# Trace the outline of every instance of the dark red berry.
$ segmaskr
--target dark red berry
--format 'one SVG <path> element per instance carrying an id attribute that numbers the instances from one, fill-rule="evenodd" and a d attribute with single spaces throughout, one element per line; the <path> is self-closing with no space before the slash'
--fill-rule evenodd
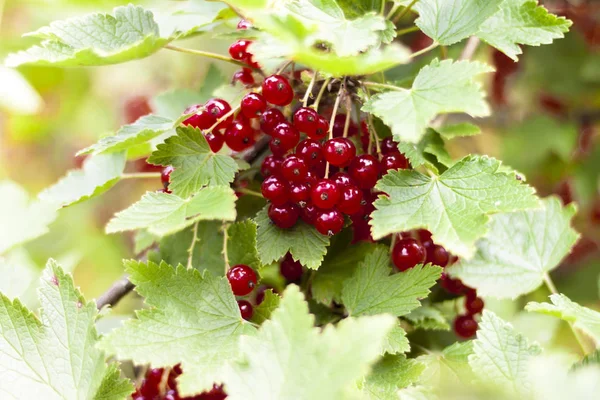
<path id="1" fill-rule="evenodd" d="M 374 187 L 379 177 L 380 168 L 379 167 L 379 163 L 377 159 L 371 155 L 364 154 L 354 158 L 350 164 L 348 170 L 349 174 L 356 183 L 359 188 L 364 189 L 369 189 Z"/>
<path id="2" fill-rule="evenodd" d="M 248 93 L 242 98 L 240 107 L 243 115 L 247 118 L 251 119 L 260 117 L 262 113 L 266 110 L 267 106 L 266 101 L 262 95 L 255 93 Z"/>
<path id="3" fill-rule="evenodd" d="M 319 208 L 324 209 L 331 209 L 337 205 L 340 199 L 340 191 L 336 184 L 332 180 L 328 179 L 322 179 L 318 181 L 311 191 L 311 199 L 313 204 Z"/>
<path id="4" fill-rule="evenodd" d="M 460 337 L 465 339 L 470 338 L 475 335 L 478 328 L 478 323 L 474 320 L 472 316 L 468 315 L 462 315 L 464 316 L 459 316 L 455 319 L 454 324 L 454 330 L 456 334 Z"/>
<path id="5" fill-rule="evenodd" d="M 270 205 L 268 211 L 268 215 L 272 222 L 277 226 L 282 229 L 287 229 L 293 227 L 296 223 L 298 219 L 300 214 L 300 210 L 297 205 L 288 203 L 280 206 L 273 204 Z"/>
<path id="6" fill-rule="evenodd" d="M 300 182 L 295 183 L 289 183 L 289 198 L 291 202 L 301 205 L 301 206 L 306 204 L 310 197 L 310 188 L 307 184 Z"/>
<path id="7" fill-rule="evenodd" d="M 432 241 L 432 233 L 429 231 L 425 229 L 418 229 L 416 232 L 420 241 L 423 243 Z"/>
<path id="8" fill-rule="evenodd" d="M 333 137 L 342 137 L 344 130 L 347 116 L 344 114 L 337 114 L 334 120 L 333 130 L 332 128 Z M 348 132 L 348 136 L 352 136 L 358 134 L 358 128 L 354 122 L 350 120 Z"/>
<path id="9" fill-rule="evenodd" d="M 392 137 L 386 137 L 381 141 L 380 146 L 382 154 L 386 155 L 388 154 L 397 153 L 399 152 L 398 148 L 398 144 L 394 141 Z"/>
<path id="10" fill-rule="evenodd" d="M 294 97 L 294 92 L 290 84 L 286 78 L 280 75 L 271 75 L 264 80 L 262 86 L 262 94 L 269 103 L 280 106 L 285 106 L 291 103 Z"/>
<path id="11" fill-rule="evenodd" d="M 239 122 L 233 122 L 227 129 L 225 133 L 225 142 L 230 149 L 234 151 L 240 151 L 244 150 L 254 144 L 254 131 L 248 124 Z"/>
<path id="12" fill-rule="evenodd" d="M 311 204 L 306 204 L 305 206 L 301 208 L 301 212 L 300 217 L 301 215 L 302 220 L 308 224 L 314 224 L 315 221 L 318 213 L 319 213 L 319 210 L 315 205 Z"/>
<path id="13" fill-rule="evenodd" d="M 272 175 L 264 180 L 261 186 L 261 191 L 264 197 L 272 203 L 276 205 L 283 205 L 289 201 L 288 187 L 286 183 L 283 179 L 276 175 Z"/>
<path id="14" fill-rule="evenodd" d="M 279 157 L 272 155 L 268 155 L 263 161 L 261 165 L 261 173 L 264 177 L 268 177 L 272 175 L 279 174 L 283 159 Z"/>
<path id="15" fill-rule="evenodd" d="M 289 156 L 284 159 L 282 164 L 281 171 L 284 178 L 291 182 L 303 182 L 306 180 L 306 176 L 308 172 L 308 168 L 303 160 L 296 156 Z"/>
<path id="16" fill-rule="evenodd" d="M 167 189 L 169 185 L 170 181 L 170 176 L 174 169 L 172 166 L 166 166 L 161 172 L 161 182 L 163 185 L 164 189 Z"/>
<path id="17" fill-rule="evenodd" d="M 222 99 L 215 98 L 208 101 L 205 106 L 210 115 L 215 118 L 215 121 L 220 119 L 231 111 L 231 106 L 226 101 Z M 233 121 L 233 115 L 229 115 L 226 119 L 222 121 L 214 128 L 218 130 L 227 128 Z"/>
<path id="18" fill-rule="evenodd" d="M 261 120 L 260 125 L 262 131 L 267 134 L 271 136 L 275 127 L 281 122 L 286 121 L 285 117 L 282 112 L 278 109 L 274 108 L 270 108 L 265 111 L 261 116 Z"/>
<path id="19" fill-rule="evenodd" d="M 431 244 L 432 245 L 425 246 L 427 255 L 426 258 L 426 262 L 443 267 L 447 267 L 449 260 L 449 255 L 445 248 L 439 245 Z"/>
<path id="20" fill-rule="evenodd" d="M 458 295 L 466 293 L 468 289 L 462 282 L 460 279 L 454 279 L 449 276 L 443 273 L 440 279 L 440 285 L 449 293 Z"/>
<path id="21" fill-rule="evenodd" d="M 382 171 L 386 172 L 391 170 L 408 169 L 409 167 L 409 163 L 405 156 L 398 152 L 394 153 L 391 153 L 383 156 L 381 160 L 381 165 Z"/>
<path id="22" fill-rule="evenodd" d="M 477 297 L 476 292 L 469 292 L 465 298 L 465 306 L 466 310 L 469 315 L 473 315 L 481 313 L 484 307 L 484 301 L 479 297 Z"/>
<path id="23" fill-rule="evenodd" d="M 425 248 L 416 240 L 410 238 L 406 238 L 397 241 L 392 251 L 392 260 L 395 266 L 401 271 L 405 271 L 425 261 L 426 255 Z"/>
<path id="24" fill-rule="evenodd" d="M 324 159 L 321 146 L 319 142 L 315 140 L 311 139 L 305 139 L 299 143 L 297 147 L 295 152 L 297 156 L 301 158 L 306 164 L 310 169 L 318 164 Z"/>
<path id="25" fill-rule="evenodd" d="M 327 136 L 329 128 L 329 123 L 323 116 L 319 115 L 318 115 L 317 119 L 317 123 L 315 132 L 313 134 L 307 133 L 308 136 L 313 139 L 318 140 L 324 139 Z"/>
<path id="26" fill-rule="evenodd" d="M 297 145 L 299 141 L 300 135 L 297 129 L 293 127 L 290 123 L 286 122 L 280 122 L 273 130 L 271 135 L 273 141 L 279 148 L 283 150 L 288 151 L 292 149 Z"/>
<path id="27" fill-rule="evenodd" d="M 325 142 L 323 149 L 325 160 L 334 166 L 343 167 L 347 166 L 356 156 L 356 149 L 353 143 L 348 138 L 334 138 Z"/>
<path id="28" fill-rule="evenodd" d="M 298 281 L 302 277 L 303 273 L 303 268 L 300 262 L 293 259 L 292 255 L 288 252 L 281 262 L 280 265 L 280 273 L 287 281 L 292 282 Z"/>
<path id="29" fill-rule="evenodd" d="M 308 107 L 300 107 L 294 114 L 293 119 L 293 123 L 296 128 L 301 132 L 306 133 L 310 137 L 314 137 L 316 132 L 318 123 L 317 121 L 319 116 L 317 112 L 313 109 Z"/>
<path id="30" fill-rule="evenodd" d="M 318 232 L 324 235 L 332 236 L 338 233 L 342 230 L 344 223 L 344 218 L 342 213 L 336 209 L 329 210 L 322 210 L 318 212 L 314 222 L 314 225 Z"/>
<path id="31" fill-rule="evenodd" d="M 238 264 L 229 269 L 227 273 L 227 278 L 232 288 L 233 294 L 237 296 L 244 296 L 250 293 L 257 284 L 257 276 L 254 270 L 250 266 L 242 264 Z"/>
<path id="32" fill-rule="evenodd" d="M 221 133 L 212 131 L 214 132 L 208 132 L 204 134 L 204 138 L 205 137 L 212 152 L 216 153 L 217 152 L 221 150 L 225 141 L 225 137 Z"/>
<path id="33" fill-rule="evenodd" d="M 237 25 L 237 29 L 240 30 L 246 30 L 252 27 L 252 26 L 251 22 L 245 19 L 241 19 L 238 23 Z"/>
<path id="34" fill-rule="evenodd" d="M 238 81 L 242 84 L 246 86 L 251 86 L 255 84 L 255 80 L 252 74 L 252 70 L 248 68 L 243 68 L 243 69 L 235 72 L 232 79 L 232 83 L 238 82 Z"/>
<path id="35" fill-rule="evenodd" d="M 183 121 L 183 125 L 190 126 L 201 129 L 207 129 L 211 127 L 216 121 L 216 120 L 203 105 L 199 104 L 188 107 L 184 112 L 184 116 L 193 112 L 195 114 Z"/>
<path id="36" fill-rule="evenodd" d="M 246 300 L 238 300 L 237 302 L 241 315 L 244 320 L 249 320 L 252 318 L 253 312 L 253 308 L 251 304 L 251 303 Z"/>
<path id="37" fill-rule="evenodd" d="M 374 242 L 373 238 L 371 235 L 370 226 L 368 222 L 362 218 L 358 219 L 352 219 L 353 238 L 352 243 L 365 242 Z"/>
<path id="38" fill-rule="evenodd" d="M 247 59 L 250 55 L 247 50 L 248 46 L 253 42 L 245 39 L 240 39 L 233 43 L 229 48 L 229 53 L 231 57 L 235 60 L 242 61 Z"/>
<path id="39" fill-rule="evenodd" d="M 353 185 L 348 185 L 341 188 L 341 194 L 340 199 L 338 203 L 338 209 L 343 213 L 347 215 L 352 215 L 360 211 L 362 204 L 363 197 L 361 192 L 358 188 Z"/>
<path id="40" fill-rule="evenodd" d="M 355 186 L 353 181 L 347 173 L 343 172 L 338 172 L 333 175 L 331 179 L 335 182 L 339 189 L 349 185 Z M 362 196 L 361 194 L 361 198 L 362 200 Z"/>

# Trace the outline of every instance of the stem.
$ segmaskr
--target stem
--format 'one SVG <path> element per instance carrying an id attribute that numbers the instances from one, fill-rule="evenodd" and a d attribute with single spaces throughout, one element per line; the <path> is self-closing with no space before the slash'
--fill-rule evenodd
<path id="1" fill-rule="evenodd" d="M 209 128 L 205 131 L 203 132 L 208 133 L 209 133 L 213 131 L 219 124 L 231 116 L 240 109 L 240 105 L 236 106 L 238 107 L 233 108 L 227 113 L 220 118 Z"/>
<path id="2" fill-rule="evenodd" d="M 396 37 L 397 37 L 410 33 L 414 32 L 419 30 L 420 29 L 416 26 L 412 26 L 414 27 L 411 27 L 399 30 L 396 31 Z"/>
<path id="3" fill-rule="evenodd" d="M 223 228 L 223 255 L 225 266 L 225 275 L 229 271 L 230 267 L 227 248 L 228 242 L 228 225 L 224 225 Z"/>
<path id="4" fill-rule="evenodd" d="M 245 194 L 250 195 L 261 198 L 265 198 L 264 197 L 262 194 L 262 193 L 245 188 L 236 188 L 235 191 L 241 193 Z"/>
<path id="5" fill-rule="evenodd" d="M 344 128 L 343 133 L 343 138 L 347 138 L 348 135 L 351 118 L 352 110 L 351 111 L 352 103 L 351 98 L 352 97 L 348 96 L 346 98 L 346 102 L 345 106 L 346 110 L 346 116 Z"/>
<path id="6" fill-rule="evenodd" d="M 315 83 L 318 73 L 319 72 L 315 71 L 311 80 L 307 88 L 307 90 L 304 96 L 303 101 L 303 106 L 306 107 L 309 98 L 312 93 L 312 89 Z"/>
<path id="7" fill-rule="evenodd" d="M 193 268 L 192 263 L 193 256 L 194 250 L 195 245 L 198 240 L 197 234 L 198 230 L 198 226 L 200 221 L 198 221 L 194 224 L 193 231 L 193 235 L 191 243 L 189 248 L 188 249 L 187 269 L 190 270 Z"/>
<path id="8" fill-rule="evenodd" d="M 410 55 L 410 58 L 415 58 L 428 52 L 438 47 L 440 43 L 434 42 L 431 45 Z"/>
<path id="9" fill-rule="evenodd" d="M 448 58 L 448 50 L 446 46 L 440 46 L 440 56 L 442 60 L 444 60 Z"/>
<path id="10" fill-rule="evenodd" d="M 327 78 L 324 82 L 322 86 L 314 103 L 313 104 L 313 108 L 318 111 L 318 107 L 322 97 L 331 79 L 329 78 Z"/>
<path id="11" fill-rule="evenodd" d="M 328 138 L 330 141 L 333 137 L 333 129 L 336 115 L 338 110 L 342 92 L 344 88 L 343 82 L 337 94 L 332 113 L 330 121 L 329 132 Z M 328 178 L 329 174 L 330 165 L 329 162 L 326 163 L 325 178 Z"/>
<path id="12" fill-rule="evenodd" d="M 397 238 L 398 235 L 396 234 L 392 234 L 391 242 L 389 252 L 391 254 L 395 245 Z"/>
<path id="13" fill-rule="evenodd" d="M 371 113 L 367 113 L 367 119 L 370 136 L 369 134 L 369 138 L 368 151 L 369 155 L 372 151 L 373 142 L 375 143 L 378 157 L 378 159 L 381 159 L 381 150 L 380 146 L 379 139 L 376 132 L 373 120 L 373 117 Z M 363 82 L 363 89 L 369 98 L 371 97 L 370 92 L 367 86 L 366 87 Z"/>
<path id="14" fill-rule="evenodd" d="M 393 6 L 385 17 L 386 19 L 390 19 L 395 13 L 399 8 L 401 6 L 398 4 Z"/>
<path id="15" fill-rule="evenodd" d="M 469 39 L 459 58 L 459 60 L 467 60 L 472 58 L 474 54 L 480 43 L 480 39 L 475 36 L 473 36 L 469 38 Z"/>
<path id="16" fill-rule="evenodd" d="M 175 51 L 195 55 L 202 56 L 218 60 L 227 62 L 241 66 L 245 68 L 255 69 L 247 64 L 242 62 L 220 54 L 198 50 L 178 47 L 173 45 L 168 45 L 163 48 Z"/>
<path id="17" fill-rule="evenodd" d="M 410 12 L 412 8 L 419 0 L 413 0 L 402 12 L 395 17 L 394 18 L 392 21 L 394 24 L 398 22 L 401 19 L 409 12 Z"/>
<path id="18" fill-rule="evenodd" d="M 289 65 L 293 63 L 293 61 L 288 61 L 275 73 L 277 74 L 281 74 Z"/>
<path id="19" fill-rule="evenodd" d="M 121 179 L 140 179 L 147 178 L 154 179 L 159 178 L 161 177 L 161 173 L 155 172 L 147 172 L 145 173 L 141 172 L 139 173 L 125 173 L 121 175 Z"/>
<path id="20" fill-rule="evenodd" d="M 367 87 L 379 88 L 383 89 L 387 89 L 391 90 L 400 91 L 404 90 L 404 89 L 397 86 L 380 83 L 368 81 L 363 81 L 362 84 Z"/>
<path id="21" fill-rule="evenodd" d="M 121 299 L 133 289 L 135 285 L 129 281 L 128 276 L 126 275 L 121 278 L 112 284 L 111 287 L 96 300 L 97 308 L 101 309 L 106 306 L 113 306 L 117 304 Z"/>

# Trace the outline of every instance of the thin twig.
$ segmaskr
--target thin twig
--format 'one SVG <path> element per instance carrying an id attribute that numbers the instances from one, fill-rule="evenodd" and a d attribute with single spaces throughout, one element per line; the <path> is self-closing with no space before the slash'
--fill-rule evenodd
<path id="1" fill-rule="evenodd" d="M 407 28 L 403 29 L 401 29 L 396 31 L 396 37 L 397 37 L 410 33 L 418 31 L 420 29 L 416 26 L 415 26 Z"/>
<path id="2" fill-rule="evenodd" d="M 341 97 L 344 87 L 344 83 L 342 83 L 338 92 L 334 105 L 330 121 L 329 132 L 328 140 L 329 139 L 330 141 L 333 137 L 333 131 L 335 120 L 339 106 L 340 101 Z M 329 162 L 326 163 L 325 178 L 329 178 L 329 172 L 330 166 Z"/>
<path id="3" fill-rule="evenodd" d="M 183 53 L 189 54 L 211 58 L 217 60 L 223 61 L 241 66 L 245 68 L 256 69 L 252 67 L 245 63 L 220 54 L 193 49 L 183 48 L 176 46 L 172 45 L 168 45 L 163 48 Z"/>
<path id="4" fill-rule="evenodd" d="M 394 24 L 396 23 L 409 12 L 410 12 L 412 8 L 419 0 L 413 0 L 402 12 L 395 17 L 394 18 L 392 21 Z"/>
<path id="5" fill-rule="evenodd" d="M 97 308 L 101 309 L 106 306 L 114 306 L 127 294 L 133 289 L 135 285 L 129 281 L 128 276 L 126 275 L 121 278 L 112 284 L 110 288 L 105 292 L 96 300 Z"/>
<path id="6" fill-rule="evenodd" d="M 225 268 L 225 273 L 226 275 L 230 268 L 230 266 L 227 247 L 228 243 L 228 226 L 230 225 L 224 225 L 223 228 L 223 248 L 222 252 L 224 260 Z"/>
<path id="7" fill-rule="evenodd" d="M 192 262 L 193 260 L 194 248 L 198 239 L 198 226 L 200 221 L 198 221 L 194 224 L 193 229 L 193 234 L 191 243 L 189 248 L 188 249 L 187 269 L 190 270 L 193 268 Z"/>
<path id="8" fill-rule="evenodd" d="M 350 96 L 348 96 L 350 95 L 346 96 L 346 102 L 345 106 L 346 110 L 346 116 L 343 133 L 343 138 L 347 138 L 349 132 L 349 128 L 351 120 L 352 110 L 351 111 L 352 105 L 352 100 Z"/>
<path id="9" fill-rule="evenodd" d="M 262 194 L 262 193 L 245 188 L 235 188 L 235 191 L 240 193 L 257 197 L 261 198 L 265 198 L 264 197 Z"/>
<path id="10" fill-rule="evenodd" d="M 415 58 L 428 52 L 438 47 L 439 45 L 439 43 L 437 42 L 433 42 L 431 45 L 425 48 L 411 54 L 410 57 L 411 58 Z"/>
<path id="11" fill-rule="evenodd" d="M 362 84 L 367 87 L 378 88 L 383 89 L 387 89 L 391 90 L 400 91 L 405 90 L 402 88 L 397 86 L 386 84 L 375 82 L 367 81 L 363 81 Z"/>
<path id="12" fill-rule="evenodd" d="M 125 173 L 121 175 L 121 179 L 141 179 L 145 178 L 154 179 L 159 178 L 161 177 L 161 173 L 157 172 L 149 172 L 143 173 L 145 172 L 142 172 L 138 173 Z"/>
<path id="13" fill-rule="evenodd" d="M 330 81 L 330 78 L 327 78 L 324 82 L 319 92 L 315 101 L 312 106 L 314 109 L 318 111 L 318 109 L 320 102 L 327 87 Z"/>
<path id="14" fill-rule="evenodd" d="M 303 106 L 306 107 L 309 98 L 312 93 L 312 89 L 315 83 L 318 73 L 319 72 L 315 71 L 311 80 L 307 88 L 306 92 L 302 101 L 303 102 Z"/>
<path id="15" fill-rule="evenodd" d="M 459 60 L 467 60 L 471 59 L 474 55 L 480 43 L 480 39 L 475 36 L 471 36 L 473 37 L 470 37 L 465 46 L 459 57 Z"/>

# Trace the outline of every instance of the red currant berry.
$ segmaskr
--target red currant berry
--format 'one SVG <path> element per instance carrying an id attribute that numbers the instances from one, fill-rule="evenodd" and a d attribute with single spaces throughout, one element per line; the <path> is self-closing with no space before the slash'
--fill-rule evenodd
<path id="1" fill-rule="evenodd" d="M 426 255 L 425 248 L 420 243 L 413 239 L 409 238 L 398 240 L 392 251 L 392 259 L 395 266 L 401 271 L 405 271 L 425 261 Z"/>
<path id="2" fill-rule="evenodd" d="M 350 164 L 348 171 L 353 180 L 357 183 L 358 187 L 362 189 L 369 189 L 374 187 L 379 177 L 379 163 L 377 159 L 371 155 L 364 154 L 354 158 Z"/>
<path id="3" fill-rule="evenodd" d="M 339 172 L 334 174 L 331 178 L 338 187 L 338 188 L 342 188 L 350 185 L 355 186 L 353 181 L 347 173 L 343 172 Z M 361 198 L 362 200 L 362 196 L 361 194 Z"/>
<path id="4" fill-rule="evenodd" d="M 318 164 L 324 159 L 321 146 L 319 142 L 315 140 L 311 139 L 305 139 L 299 143 L 297 147 L 295 152 L 297 156 L 301 158 L 306 164 L 310 169 Z"/>
<path id="5" fill-rule="evenodd" d="M 226 101 L 221 99 L 216 98 L 208 101 L 205 106 L 210 115 L 214 117 L 215 121 L 220 119 L 231 111 L 231 106 Z M 228 117 L 217 125 L 215 129 L 219 130 L 227 128 L 233 121 L 233 114 Z"/>
<path id="6" fill-rule="evenodd" d="M 245 117 L 250 119 L 254 118 L 258 118 L 266 110 L 267 106 L 266 101 L 262 95 L 255 93 L 248 93 L 242 98 L 240 107 L 242 113 Z"/>
<path id="7" fill-rule="evenodd" d="M 246 30 L 252 28 L 252 23 L 249 21 L 245 19 L 241 19 L 238 23 L 237 25 L 237 29 L 240 30 Z"/>
<path id="8" fill-rule="evenodd" d="M 290 201 L 300 205 L 301 206 L 306 204 L 310 197 L 310 189 L 307 184 L 300 182 L 295 183 L 289 183 L 289 195 Z"/>
<path id="9" fill-rule="evenodd" d="M 270 177 L 268 176 L 279 174 L 283 159 L 279 157 L 272 155 L 268 155 L 263 161 L 261 165 L 261 174 L 265 177 Z"/>
<path id="10" fill-rule="evenodd" d="M 250 266 L 242 264 L 238 264 L 229 269 L 227 273 L 227 278 L 232 288 L 233 294 L 237 296 L 244 296 L 250 293 L 257 284 L 257 276 L 254 270 Z"/>
<path id="11" fill-rule="evenodd" d="M 233 43 L 229 48 L 229 53 L 231 57 L 235 60 L 241 61 L 247 59 L 250 55 L 247 50 L 248 46 L 253 42 L 245 39 L 240 39 Z"/>
<path id="12" fill-rule="evenodd" d="M 308 107 L 300 107 L 294 114 L 293 119 L 293 123 L 296 128 L 301 132 L 306 133 L 310 137 L 314 137 L 317 127 L 317 121 L 319 116 L 317 112 L 313 109 Z"/>
<path id="13" fill-rule="evenodd" d="M 161 172 L 161 182 L 163 185 L 164 189 L 167 189 L 169 185 L 170 181 L 170 176 L 174 169 L 172 166 L 166 166 Z"/>
<path id="14" fill-rule="evenodd" d="M 264 197 L 272 203 L 276 205 L 282 205 L 288 202 L 289 198 L 288 187 L 285 181 L 281 178 L 276 175 L 272 175 L 264 180 L 261 186 L 261 191 Z"/>
<path id="15" fill-rule="evenodd" d="M 280 106 L 285 106 L 291 103 L 294 97 L 294 92 L 290 84 L 286 78 L 280 75 L 271 75 L 264 80 L 262 86 L 263 95 L 269 103 Z"/>
<path id="16" fill-rule="evenodd" d="M 319 179 L 316 174 L 316 173 L 310 170 L 309 170 L 307 174 L 306 180 L 306 184 L 311 188 L 316 184 Z"/>
<path id="17" fill-rule="evenodd" d="M 449 276 L 443 273 L 440 279 L 440 284 L 448 293 L 458 295 L 466 293 L 468 289 L 462 282 L 460 279 L 454 279 Z"/>
<path id="18" fill-rule="evenodd" d="M 254 132 L 252 128 L 245 123 L 237 122 L 233 122 L 227 129 L 225 133 L 225 142 L 230 149 L 234 151 L 241 151 L 251 146 L 255 142 L 254 137 Z"/>
<path id="19" fill-rule="evenodd" d="M 369 222 L 361 218 L 359 219 L 352 219 L 353 237 L 352 243 L 365 242 L 375 242 L 371 234 Z"/>
<path id="20" fill-rule="evenodd" d="M 340 199 L 340 191 L 336 184 L 332 180 L 326 179 L 322 179 L 311 189 L 311 199 L 313 204 L 319 208 L 324 209 L 331 209 L 337 205 Z"/>
<path id="21" fill-rule="evenodd" d="M 337 114 L 334 120 L 333 130 L 332 128 L 334 138 L 335 137 L 342 137 L 344 131 L 346 120 L 346 114 Z M 352 136 L 358 133 L 358 129 L 356 125 L 353 121 L 350 121 L 349 126 L 348 132 L 348 136 Z"/>
<path id="22" fill-rule="evenodd" d="M 297 145 L 299 141 L 300 135 L 297 129 L 293 127 L 290 123 L 286 122 L 281 122 L 274 128 L 271 135 L 274 143 L 281 149 L 288 151 L 292 149 Z"/>
<path id="23" fill-rule="evenodd" d="M 386 137 L 381 141 L 380 146 L 382 154 L 386 155 L 389 154 L 397 153 L 399 152 L 398 145 L 393 139 L 392 137 Z"/>
<path id="24" fill-rule="evenodd" d="M 296 156 L 288 156 L 282 163 L 281 171 L 284 178 L 291 182 L 301 182 L 305 181 L 308 170 L 307 166 L 303 160 Z"/>
<path id="25" fill-rule="evenodd" d="M 212 152 L 216 153 L 221 150 L 225 141 L 225 137 L 220 133 L 216 132 L 208 132 L 204 134 L 204 136 L 207 141 L 210 148 Z"/>
<path id="26" fill-rule="evenodd" d="M 272 138 L 269 142 L 269 147 L 273 155 L 278 156 L 276 157 L 281 157 L 285 156 L 288 151 L 288 149 L 284 147 L 280 141 L 276 139 Z"/>
<path id="27" fill-rule="evenodd" d="M 469 315 L 473 315 L 481 313 L 484 307 L 484 302 L 481 298 L 476 296 L 476 292 L 469 292 L 465 298 L 465 306 L 466 310 Z"/>
<path id="28" fill-rule="evenodd" d="M 315 221 L 319 210 L 315 205 L 311 204 L 306 204 L 305 206 L 301 208 L 301 213 L 300 215 L 303 221 L 310 225 L 314 224 Z"/>
<path id="29" fill-rule="evenodd" d="M 439 245 L 431 244 L 433 245 L 426 246 L 427 251 L 426 262 L 442 267 L 442 268 L 447 266 L 449 261 L 449 255 L 445 248 Z"/>
<path id="30" fill-rule="evenodd" d="M 344 167 L 348 165 L 356 155 L 356 149 L 353 143 L 348 138 L 334 138 L 325 142 L 323 149 L 325 160 L 332 165 L 340 167 Z"/>
<path id="31" fill-rule="evenodd" d="M 394 153 L 391 153 L 383 156 L 381 160 L 381 167 L 383 171 L 395 170 L 404 169 L 408 169 L 409 165 L 408 161 L 405 156 L 398 152 Z"/>
<path id="32" fill-rule="evenodd" d="M 314 225 L 318 232 L 324 235 L 332 236 L 338 233 L 342 230 L 344 223 L 344 219 L 343 214 L 339 211 L 335 209 L 329 210 L 322 210 L 318 212 L 314 222 Z"/>
<path id="33" fill-rule="evenodd" d="M 307 135 L 311 138 L 316 140 L 320 140 L 324 139 L 327 135 L 329 128 L 329 123 L 323 116 L 319 115 L 318 114 L 316 129 L 313 134 L 307 133 Z"/>
<path id="34" fill-rule="evenodd" d="M 246 300 L 238 300 L 237 302 L 241 315 L 244 320 L 249 320 L 252 318 L 253 312 L 253 308 L 251 304 L 251 303 Z"/>
<path id="35" fill-rule="evenodd" d="M 323 178 L 325 177 L 326 167 L 326 163 L 324 159 L 317 164 L 313 167 L 312 166 L 311 170 L 317 178 Z M 331 171 L 333 174 L 333 168 L 332 166 Z"/>
<path id="36" fill-rule="evenodd" d="M 274 129 L 280 122 L 284 122 L 286 121 L 285 117 L 279 109 L 274 108 L 270 108 L 265 111 L 261 116 L 261 120 L 260 125 L 262 131 L 271 136 Z"/>
<path id="37" fill-rule="evenodd" d="M 299 207 L 296 205 L 287 203 L 289 204 L 278 206 L 274 204 L 270 204 L 268 211 L 268 215 L 272 222 L 277 226 L 282 229 L 287 229 L 293 227 L 296 223 L 299 217 L 300 211 Z"/>
<path id="38" fill-rule="evenodd" d="M 361 191 L 356 187 L 352 185 L 346 185 L 341 190 L 341 197 L 338 204 L 338 209 L 343 213 L 347 215 L 352 215 L 360 211 L 362 204 L 363 197 Z"/>
<path id="39" fill-rule="evenodd" d="M 288 252 L 281 262 L 280 265 L 280 273 L 287 281 L 292 282 L 298 281 L 302 277 L 303 273 L 303 268 L 300 262 L 293 259 L 292 255 Z"/>
<path id="40" fill-rule="evenodd" d="M 462 338 L 468 339 L 475 335 L 478 328 L 478 323 L 474 320 L 472 316 L 466 315 L 462 315 L 464 316 L 459 316 L 455 319 L 454 324 L 454 330 L 457 335 Z"/>
<path id="41" fill-rule="evenodd" d="M 184 115 L 195 113 L 183 121 L 183 125 L 190 126 L 201 129 L 207 129 L 211 127 L 217 120 L 209 113 L 207 109 L 203 108 L 203 105 L 199 104 L 187 108 L 184 112 Z"/>
<path id="42" fill-rule="evenodd" d="M 238 81 L 244 85 L 247 86 L 251 86 L 255 84 L 255 80 L 252 74 L 252 70 L 248 68 L 243 68 L 243 69 L 235 72 L 232 79 L 232 83 L 234 83 Z"/>
<path id="43" fill-rule="evenodd" d="M 425 229 L 418 229 L 416 232 L 420 241 L 423 243 L 428 242 L 432 242 L 432 233 L 429 231 Z"/>

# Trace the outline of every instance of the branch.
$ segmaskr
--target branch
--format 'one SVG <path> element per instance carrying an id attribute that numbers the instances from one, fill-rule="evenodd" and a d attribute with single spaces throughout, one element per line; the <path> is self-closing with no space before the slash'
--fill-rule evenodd
<path id="1" fill-rule="evenodd" d="M 126 275 L 121 278 L 112 284 L 111 287 L 96 300 L 97 308 L 101 309 L 105 306 L 110 305 L 111 307 L 116 305 L 120 300 L 132 290 L 136 286 L 130 282 L 127 275 Z"/>

